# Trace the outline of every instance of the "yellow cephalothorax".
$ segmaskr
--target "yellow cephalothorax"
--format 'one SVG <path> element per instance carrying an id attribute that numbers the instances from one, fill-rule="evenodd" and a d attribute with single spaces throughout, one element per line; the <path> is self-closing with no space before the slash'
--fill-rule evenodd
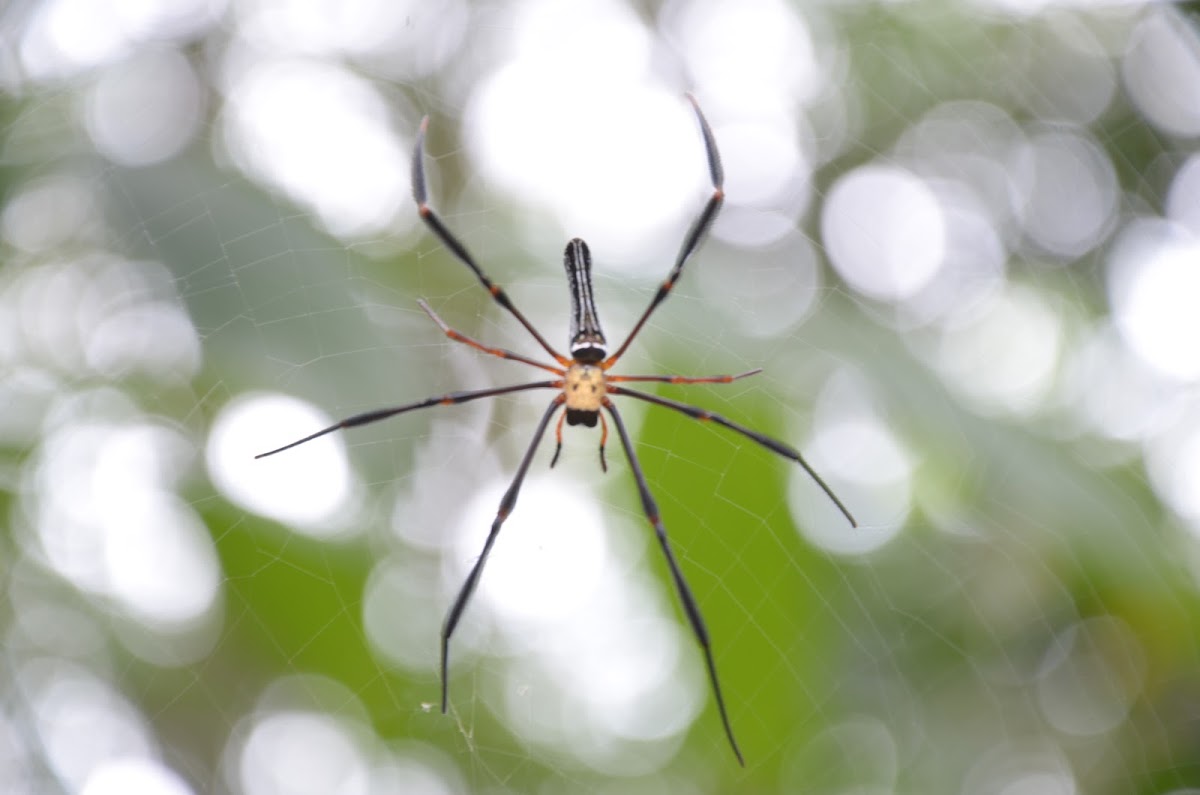
<path id="1" fill-rule="evenodd" d="M 599 366 L 587 364 L 575 364 L 567 369 L 564 378 L 564 390 L 567 421 L 569 425 L 582 424 L 589 427 L 594 427 L 606 393 L 606 381 L 604 372 Z"/>

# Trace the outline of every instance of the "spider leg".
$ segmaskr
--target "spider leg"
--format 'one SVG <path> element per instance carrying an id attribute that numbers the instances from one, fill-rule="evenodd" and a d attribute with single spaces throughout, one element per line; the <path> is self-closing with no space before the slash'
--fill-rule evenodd
<path id="1" fill-rule="evenodd" d="M 608 426 L 603 413 L 599 413 L 602 431 L 601 435 L 599 451 L 601 467 L 603 472 L 607 473 L 607 467 L 605 455 L 605 449 L 608 437 Z"/>
<path id="2" fill-rule="evenodd" d="M 598 412 L 601 426 L 601 434 L 599 451 L 601 468 L 603 472 L 607 473 L 607 466 L 605 454 L 605 449 L 608 437 L 608 426 L 603 414 Z M 561 414 L 556 427 L 556 448 L 550 464 L 551 469 L 555 466 L 563 445 L 562 436 L 562 431 L 563 423 L 566 417 L 566 411 Z"/>
<path id="3" fill-rule="evenodd" d="M 602 366 L 606 371 L 621 357 L 654 311 L 665 299 L 679 278 L 684 265 L 701 243 L 720 210 L 724 200 L 723 173 L 720 157 L 712 131 L 695 98 L 689 93 L 687 97 L 692 105 L 701 128 L 713 192 L 703 209 L 690 228 L 679 251 L 673 267 L 668 276 L 660 285 L 650 304 L 619 348 L 603 362 Z"/>
<path id="4" fill-rule="evenodd" d="M 556 426 L 556 447 L 555 452 L 550 463 L 550 468 L 554 467 L 559 457 L 563 445 L 562 436 L 562 430 L 564 421 L 566 417 L 565 410 L 560 416 Z"/>
<path id="5" fill-rule="evenodd" d="M 698 407 L 650 394 L 614 386 L 608 386 L 608 393 L 627 396 L 668 408 L 704 422 L 710 421 L 733 431 L 784 457 L 799 463 L 811 478 L 824 492 L 846 518 L 853 527 L 857 527 L 857 522 L 846 507 L 827 484 L 795 449 L 779 441 L 734 422 L 720 415 Z"/>
<path id="6" fill-rule="evenodd" d="M 570 360 L 555 351 L 543 337 L 513 304 L 502 288 L 487 277 L 463 244 L 458 240 L 429 205 L 427 187 L 423 164 L 424 144 L 429 119 L 425 116 L 419 127 L 412 160 L 411 179 L 413 194 L 421 218 L 445 246 L 451 250 L 455 257 L 472 270 L 480 282 L 496 302 L 516 318 L 552 358 L 565 367 L 570 365 Z"/>
<path id="7" fill-rule="evenodd" d="M 654 530 L 661 549 L 668 564 L 674 584 L 694 634 L 702 649 L 708 671 L 711 686 L 728 741 L 739 763 L 744 767 L 745 763 L 735 738 L 727 713 L 712 653 L 710 638 L 699 608 L 680 569 L 659 516 L 658 508 L 649 488 L 622 419 L 614 404 L 606 397 L 603 402 L 604 407 L 612 417 L 635 479 L 645 514 Z"/>
<path id="8" fill-rule="evenodd" d="M 605 379 L 607 383 L 622 382 L 654 382 L 674 384 L 699 384 L 703 383 L 724 384 L 761 373 L 763 368 L 755 368 L 755 369 L 734 375 L 722 375 L 695 377 L 672 375 L 606 375 Z"/>
<path id="9" fill-rule="evenodd" d="M 490 347 L 452 328 L 441 319 L 423 299 L 419 299 L 418 304 L 426 313 L 441 329 L 446 336 L 455 341 L 463 343 L 480 351 L 500 358 L 517 361 L 561 375 L 565 372 L 560 368 L 545 364 L 506 349 Z"/>
<path id="10" fill-rule="evenodd" d="M 442 712 L 446 713 L 448 706 L 448 661 L 449 641 L 474 591 L 483 568 L 502 525 L 512 511 L 534 454 L 553 414 L 566 399 L 561 392 L 551 402 L 537 426 L 530 444 L 518 468 L 511 484 L 502 499 L 481 553 L 460 589 L 444 622 L 441 638 L 441 659 L 440 666 L 442 690 Z"/>
<path id="11" fill-rule="evenodd" d="M 449 406 L 487 397 L 540 388 L 562 388 L 562 382 L 552 380 L 478 390 L 451 393 L 400 406 L 375 410 L 355 415 L 303 438 L 273 450 L 255 456 L 256 459 L 273 455 L 300 445 L 337 430 L 369 424 L 406 412 L 437 405 Z"/>

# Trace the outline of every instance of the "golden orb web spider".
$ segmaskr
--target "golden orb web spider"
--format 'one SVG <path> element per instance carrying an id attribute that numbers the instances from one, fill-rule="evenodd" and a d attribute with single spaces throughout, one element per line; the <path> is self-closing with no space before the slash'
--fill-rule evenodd
<path id="1" fill-rule="evenodd" d="M 794 448 L 705 409 L 623 387 L 618 383 L 651 382 L 678 384 L 724 384 L 758 373 L 760 368 L 735 375 L 693 377 L 666 375 L 611 375 L 608 371 L 617 363 L 657 307 L 665 300 L 718 214 L 724 199 L 722 166 L 713 133 L 696 100 L 688 94 L 702 133 L 713 192 L 685 237 L 673 267 L 622 344 L 609 356 L 592 294 L 590 252 L 583 240 L 576 238 L 567 244 L 563 258 L 571 292 L 570 357 L 559 354 L 518 310 L 501 287 L 488 278 L 467 250 L 428 204 L 423 159 L 428 116 L 420 124 L 412 161 L 412 191 L 422 220 L 459 261 L 468 266 L 495 302 L 511 314 L 558 364 L 553 366 L 505 349 L 490 347 L 449 327 L 422 299 L 417 303 L 449 338 L 496 357 L 520 362 L 554 373 L 555 379 L 434 396 L 414 403 L 361 413 L 255 458 L 271 456 L 340 429 L 365 425 L 424 407 L 456 405 L 474 400 L 528 390 L 549 389 L 557 391 L 535 429 L 534 435 L 501 502 L 482 550 L 446 616 L 441 635 L 441 710 L 445 714 L 448 704 L 448 645 L 474 590 L 501 527 L 513 509 L 536 449 L 557 409 L 564 408 L 556 426 L 556 450 L 549 466 L 553 467 L 562 449 L 562 423 L 592 427 L 601 424 L 600 464 L 607 471 L 604 453 L 609 429 L 601 409 L 611 417 L 632 471 L 646 518 L 652 526 L 693 633 L 703 651 L 710 684 L 728 742 L 740 765 L 745 765 L 728 717 L 705 622 L 674 554 L 622 417 L 609 396 L 624 396 L 661 406 L 701 421 L 716 423 L 800 465 L 854 527 L 857 521 L 830 488 Z"/>

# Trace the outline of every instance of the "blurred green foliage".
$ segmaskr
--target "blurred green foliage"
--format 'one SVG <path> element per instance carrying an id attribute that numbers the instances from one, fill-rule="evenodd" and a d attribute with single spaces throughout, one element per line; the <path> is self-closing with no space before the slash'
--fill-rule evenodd
<path id="1" fill-rule="evenodd" d="M 680 329 L 668 337 L 649 327 L 639 343 L 664 373 L 762 365 L 768 373 L 729 391 L 664 387 L 659 394 L 694 400 L 777 437 L 799 440 L 813 407 L 796 398 L 794 381 L 772 375 L 798 350 L 819 362 L 796 378 L 817 394 L 828 375 L 845 366 L 861 379 L 887 425 L 913 456 L 912 512 L 898 538 L 870 556 L 836 556 L 802 540 L 787 504 L 789 466 L 756 448 L 677 416 L 649 409 L 637 437 L 639 455 L 712 634 L 732 717 L 750 765 L 743 773 L 728 755 L 711 705 L 668 770 L 646 783 L 605 778 L 520 745 L 488 711 L 491 661 L 453 679 L 460 711 L 446 719 L 437 712 L 437 674 L 410 675 L 380 659 L 367 638 L 362 616 L 365 583 L 377 559 L 392 550 L 386 507 L 434 421 L 424 416 L 352 437 L 349 446 L 378 526 L 351 543 L 307 539 L 230 504 L 214 490 L 199 457 L 182 493 L 208 526 L 220 559 L 224 604 L 220 639 L 203 659 L 177 670 L 150 665 L 124 650 L 110 609 L 73 590 L 39 560 L 20 496 L 39 440 L 15 434 L 3 445 L 1 508 L 9 518 L 0 568 L 11 596 L 1 621 L 15 637 L 19 605 L 40 597 L 83 614 L 102 632 L 106 674 L 150 719 L 165 758 L 199 791 L 224 791 L 220 759 L 231 731 L 264 688 L 282 674 L 318 674 L 337 681 L 364 703 L 384 745 L 420 740 L 441 748 L 476 792 L 660 791 L 968 792 L 981 759 L 998 746 L 1061 754 L 1083 793 L 1162 793 L 1200 785 L 1200 686 L 1194 532 L 1183 529 L 1151 490 L 1136 446 L 1112 456 L 1108 445 L 1067 430 L 1070 406 L 1021 415 L 984 412 L 951 389 L 920 353 L 930 344 L 923 331 L 892 322 L 890 313 L 832 285 L 803 324 L 753 355 L 716 328 L 688 273 L 654 325 Z M 416 339 L 389 339 L 371 312 L 414 311 L 417 297 L 437 297 L 440 310 L 466 333 L 480 336 L 507 320 L 423 231 L 382 258 L 321 232 L 307 214 L 220 162 L 215 132 L 167 163 L 132 169 L 103 162 L 64 107 L 74 101 L 75 86 L 34 84 L 0 101 L 0 198 L 9 199 L 31 180 L 63 169 L 90 179 L 111 238 L 63 243 L 65 251 L 91 244 L 165 264 L 203 345 L 203 368 L 190 384 L 174 391 L 135 380 L 118 384 L 138 405 L 175 423 L 202 447 L 208 423 L 230 397 L 255 389 L 293 392 L 337 416 L 457 387 L 439 364 L 447 344 L 431 325 Z M 938 2 L 827 12 L 861 92 L 861 145 L 821 167 L 819 192 L 846 170 L 887 151 L 901 131 L 937 103 L 955 99 L 987 100 L 1032 119 L 1015 95 L 1037 93 L 1039 52 L 1070 43 L 1052 35 L 1066 8 L 1014 23 Z M 1063 733 L 1045 719 L 1046 677 L 1071 626 L 1103 617 L 1129 633 L 1086 651 L 1136 693 L 1125 719 L 1097 735 Z M 1125 103 L 1117 102 L 1090 129 L 1111 157 L 1127 201 L 1159 208 L 1162 186 L 1154 170 L 1194 153 L 1194 143 L 1160 134 Z M 1056 269 L 1014 260 L 1009 275 L 1090 324 L 1107 312 L 1099 252 Z M 530 264 L 520 243 L 487 250 L 488 267 L 505 285 L 556 278 L 554 262 Z M 614 471 L 592 483 L 616 517 L 641 524 L 636 493 L 618 451 L 609 449 Z M 438 116 L 445 206 L 470 189 L 446 113 Z M 502 196 L 484 196 L 492 238 L 518 241 L 523 221 Z M 885 723 L 896 742 L 892 769 L 864 733 L 828 734 L 867 719 Z M 531 424 L 497 428 L 504 464 L 514 467 Z M 447 73 L 398 89 L 423 99 L 450 93 L 456 76 Z M 38 259 L 7 247 L 3 276 L 8 287 Z M 95 376 L 52 373 L 63 394 L 100 386 Z M 33 719 L 13 708 L 7 720 L 28 732 L 28 754 L 40 756 Z M 754 255 L 709 246 L 690 267 Z M 665 566 L 649 542 L 643 562 L 669 594 Z M 210 126 L 217 127 L 220 97 L 209 84 Z M 5 654 L 15 670 L 30 650 L 17 646 Z M 640 285 L 623 297 L 634 307 L 649 297 Z M 819 240 L 816 211 L 798 223 Z M 544 442 L 534 468 L 547 466 L 550 442 Z M 572 433 L 568 445 L 591 448 Z"/>

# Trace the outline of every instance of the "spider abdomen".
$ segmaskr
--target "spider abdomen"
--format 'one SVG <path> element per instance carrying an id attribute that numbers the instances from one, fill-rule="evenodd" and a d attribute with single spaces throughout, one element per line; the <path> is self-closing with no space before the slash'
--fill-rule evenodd
<path id="1" fill-rule="evenodd" d="M 599 362 L 606 357 L 606 339 L 601 329 L 592 289 L 590 252 L 585 242 L 578 237 L 568 242 L 564 254 L 564 263 L 570 285 L 572 309 L 571 317 L 570 340 L 572 358 L 577 362 L 590 364 Z"/>

